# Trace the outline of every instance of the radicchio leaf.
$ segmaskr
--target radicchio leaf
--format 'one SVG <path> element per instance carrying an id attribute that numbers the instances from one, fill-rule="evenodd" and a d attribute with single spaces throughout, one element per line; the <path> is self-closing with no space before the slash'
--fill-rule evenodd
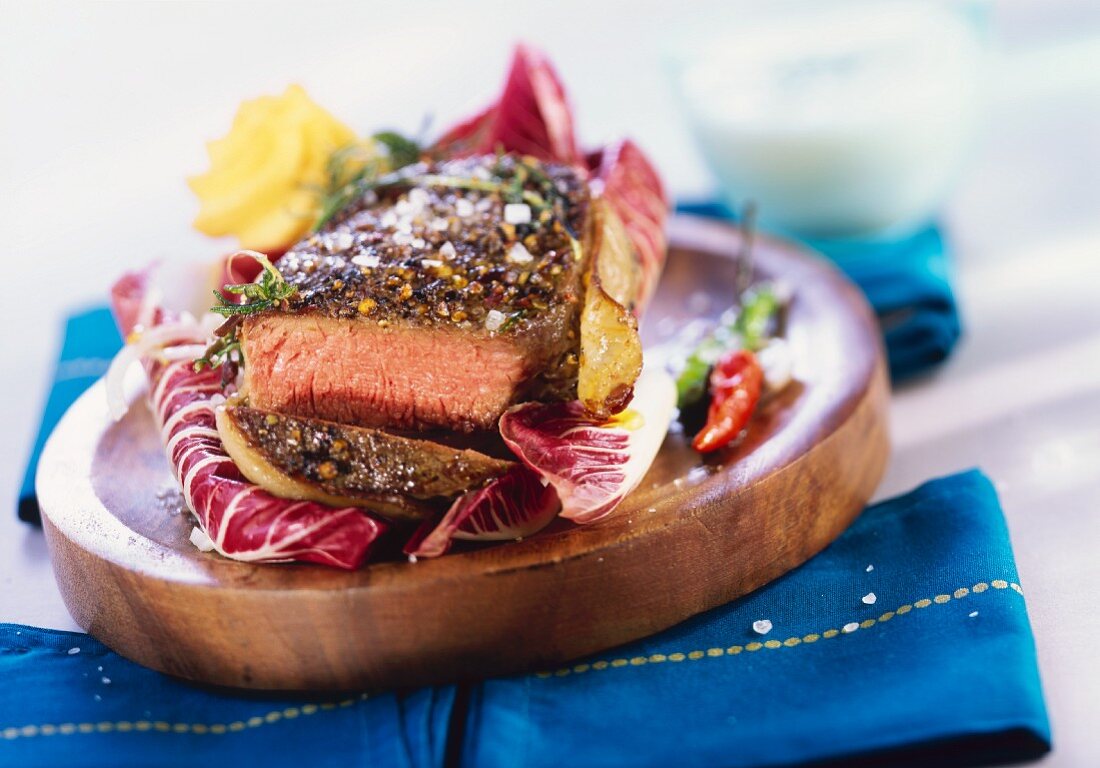
<path id="1" fill-rule="evenodd" d="M 454 538 L 479 541 L 508 540 L 528 536 L 544 528 L 556 515 L 560 505 L 554 489 L 543 482 L 539 475 L 521 465 L 517 465 L 507 473 L 480 489 L 468 493 L 457 499 L 439 521 L 428 521 L 418 529 L 405 547 L 405 554 L 417 557 L 436 557 L 445 554 Z"/>
<path id="2" fill-rule="evenodd" d="M 224 400 L 220 372 L 205 369 L 196 373 L 189 356 L 173 360 L 173 348 L 205 343 L 209 340 L 198 334 L 184 335 L 188 328 L 197 329 L 199 325 L 178 323 L 180 336 L 161 350 L 161 356 L 150 355 L 144 359 L 150 386 L 150 404 L 173 472 L 182 489 L 185 501 L 215 549 L 225 557 L 250 562 L 307 561 L 352 570 L 364 562 L 376 540 L 388 526 L 355 507 L 335 508 L 314 502 L 292 501 L 276 497 L 247 481 L 225 451 L 216 430 L 215 410 Z M 113 307 L 123 333 L 130 332 L 147 283 L 146 274 L 127 275 L 112 288 Z M 158 308 L 155 322 L 176 323 L 175 318 Z"/>
<path id="3" fill-rule="evenodd" d="M 581 159 L 576 143 L 571 111 L 562 85 L 549 61 L 540 51 L 521 45 L 516 47 L 505 86 L 497 102 L 482 112 L 450 129 L 436 143 L 429 153 L 445 157 L 474 154 L 488 154 L 499 150 L 533 156 L 541 160 L 580 165 Z"/>
<path id="4" fill-rule="evenodd" d="M 628 408 L 608 421 L 600 422 L 589 417 L 579 402 L 545 404 L 525 403 L 509 409 L 500 419 L 500 431 L 506 443 L 524 463 L 554 487 L 562 503 L 562 516 L 578 523 L 589 523 L 608 515 L 640 482 L 652 463 L 665 437 L 674 412 L 676 392 L 672 378 L 661 369 L 646 369 L 637 381 L 634 397 Z"/>

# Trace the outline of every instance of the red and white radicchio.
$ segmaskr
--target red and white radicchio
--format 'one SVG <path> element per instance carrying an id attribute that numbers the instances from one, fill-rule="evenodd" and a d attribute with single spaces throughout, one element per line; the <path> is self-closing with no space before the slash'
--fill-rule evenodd
<path id="1" fill-rule="evenodd" d="M 607 516 L 639 484 L 651 465 L 665 437 L 674 413 L 676 394 L 674 381 L 661 369 L 646 369 L 637 381 L 634 397 L 627 409 L 604 423 L 588 417 L 579 402 L 549 404 L 527 403 L 513 407 L 501 417 L 500 430 L 505 442 L 524 463 L 554 488 L 562 504 L 561 516 L 579 523 L 589 523 Z"/>
<path id="2" fill-rule="evenodd" d="M 480 489 L 465 494 L 457 499 L 438 522 L 430 521 L 421 526 L 405 546 L 405 553 L 417 557 L 434 557 L 442 555 L 449 549 L 452 539 L 459 539 L 483 541 L 513 540 L 534 534 L 550 523 L 557 514 L 560 506 L 557 494 L 539 475 L 522 465 L 517 465 L 508 472 Z"/>
<path id="3" fill-rule="evenodd" d="M 216 428 L 215 409 L 224 401 L 220 370 L 193 370 L 194 347 L 209 342 L 198 322 L 173 318 L 158 308 L 145 314 L 158 324 L 134 334 L 147 338 L 154 334 L 166 340 L 153 349 L 138 339 L 119 354 L 122 361 L 134 356 L 134 348 L 143 350 L 140 357 L 146 369 L 151 390 L 150 403 L 173 472 L 182 489 L 185 500 L 211 547 L 227 558 L 252 562 L 307 561 L 347 569 L 358 568 L 367 558 L 375 541 L 389 526 L 355 507 L 335 508 L 313 502 L 293 501 L 276 497 L 245 479 L 224 449 Z M 131 335 L 148 277 L 143 274 L 129 274 L 119 281 L 112 293 L 115 314 L 124 335 Z M 191 536 L 196 545 L 207 544 L 206 538 Z M 125 371 L 117 370 L 113 375 L 120 380 Z M 122 385 L 108 381 L 108 390 Z"/>

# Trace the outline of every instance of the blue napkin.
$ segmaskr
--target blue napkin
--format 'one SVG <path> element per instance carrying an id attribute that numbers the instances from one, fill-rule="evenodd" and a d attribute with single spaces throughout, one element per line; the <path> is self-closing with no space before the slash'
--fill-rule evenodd
<path id="1" fill-rule="evenodd" d="M 358 764 L 500 766 L 776 766 L 825 761 L 839 765 L 978 764 L 1034 758 L 1048 750 L 1050 735 L 1023 596 L 999 504 L 988 479 L 974 471 L 928 483 L 905 496 L 870 507 L 840 539 L 804 566 L 749 596 L 690 620 L 658 636 L 556 669 L 456 688 L 442 687 L 329 701 L 206 689 L 177 681 L 125 661 L 85 635 L 0 624 L 0 764 L 97 766 L 259 763 L 270 766 Z M 767 634 L 754 632 L 753 621 L 770 620 Z"/>
<path id="2" fill-rule="evenodd" d="M 992 486 L 981 473 L 973 471 L 929 483 L 905 496 L 870 507 L 838 541 L 802 567 L 749 596 L 695 618 L 657 636 L 542 674 L 487 681 L 476 688 L 470 702 L 463 756 L 466 766 L 534 768 L 568 765 L 633 766 L 781 766 L 833 759 L 846 766 L 862 755 L 871 764 L 969 764 L 1037 757 L 1049 749 L 1050 733 L 1037 671 L 1034 646 L 1004 521 Z M 753 629 L 757 620 L 769 620 L 771 629 L 762 635 Z"/>
<path id="3" fill-rule="evenodd" d="M 105 374 L 113 357 L 121 347 L 122 343 L 110 311 L 105 306 L 76 313 L 69 317 L 65 324 L 62 346 L 36 439 L 26 467 L 18 501 L 18 514 L 20 519 L 34 523 L 39 522 L 39 511 L 35 491 L 35 476 L 40 455 L 48 437 L 69 406 L 88 388 Z"/>
<path id="4" fill-rule="evenodd" d="M 885 343 L 891 375 L 896 383 L 930 370 L 950 355 L 961 333 L 960 318 L 950 278 L 950 252 L 938 226 L 930 225 L 912 234 L 895 239 L 855 240 L 803 240 L 806 245 L 830 258 L 864 293 L 878 316 Z M 680 204 L 677 209 L 682 212 L 731 220 L 735 218 L 728 207 L 718 201 Z"/>
<path id="5" fill-rule="evenodd" d="M 428 688 L 408 693 L 358 694 L 324 698 L 250 693 L 197 687 L 149 670 L 125 660 L 88 635 L 0 623 L 0 766 L 101 766 L 105 768 L 214 765 L 316 767 L 377 766 L 411 768 L 442 765 L 454 692 L 450 687 Z"/>

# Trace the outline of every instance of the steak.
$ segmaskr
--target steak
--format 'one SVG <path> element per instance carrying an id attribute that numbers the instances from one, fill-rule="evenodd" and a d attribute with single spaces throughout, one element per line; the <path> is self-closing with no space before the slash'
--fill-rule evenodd
<path id="1" fill-rule="evenodd" d="M 577 397 L 580 312 L 585 289 L 590 196 L 583 170 L 504 155 L 480 156 L 431 165 L 415 165 L 364 192 L 325 227 L 289 250 L 276 266 L 298 293 L 285 305 L 244 320 L 241 333 L 246 375 L 244 389 L 253 408 L 356 425 L 416 430 L 447 429 L 468 432 L 491 429 L 508 406 L 526 400 L 570 400 Z"/>
<path id="2" fill-rule="evenodd" d="M 471 450 L 372 429 L 279 414 L 232 403 L 218 413 L 218 429 L 224 445 L 245 474 L 255 483 L 282 491 L 281 495 L 365 507 L 391 518 L 420 520 L 445 508 L 456 496 L 483 486 L 504 474 L 516 464 Z"/>

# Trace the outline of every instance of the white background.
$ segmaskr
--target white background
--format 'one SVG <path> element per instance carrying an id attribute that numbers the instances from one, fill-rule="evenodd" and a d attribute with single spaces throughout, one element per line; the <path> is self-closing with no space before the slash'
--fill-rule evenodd
<path id="1" fill-rule="evenodd" d="M 46 390 L 63 310 L 100 301 L 120 269 L 158 258 L 203 259 L 223 249 L 188 229 L 196 207 L 182 179 L 204 168 L 203 140 L 223 133 L 239 100 L 299 82 L 322 104 L 355 127 L 416 130 L 430 104 L 439 126 L 481 105 L 498 89 L 512 39 L 525 38 L 547 48 L 570 89 L 583 139 L 590 144 L 628 133 L 650 151 L 676 195 L 699 195 L 711 185 L 683 124 L 661 56 L 670 36 L 723 3 L 605 3 L 565 1 L 546 3 L 224 4 L 0 4 L 0 313 L 0 489 L 13 508 L 0 509 L 0 620 L 74 629 L 54 587 L 41 532 L 15 522 L 13 505 Z M 1036 636 L 1056 743 L 1049 765 L 1100 765 L 1100 670 L 1095 651 L 1100 625 L 1100 234 L 1100 12 L 1096 2 L 1003 1 L 992 9 L 1003 58 L 984 138 L 944 214 L 958 252 L 958 285 L 967 331 L 954 359 L 935 375 L 897 390 L 893 405 L 894 455 L 879 497 L 901 492 L 933 476 L 978 465 L 994 478 L 1005 506 Z"/>

